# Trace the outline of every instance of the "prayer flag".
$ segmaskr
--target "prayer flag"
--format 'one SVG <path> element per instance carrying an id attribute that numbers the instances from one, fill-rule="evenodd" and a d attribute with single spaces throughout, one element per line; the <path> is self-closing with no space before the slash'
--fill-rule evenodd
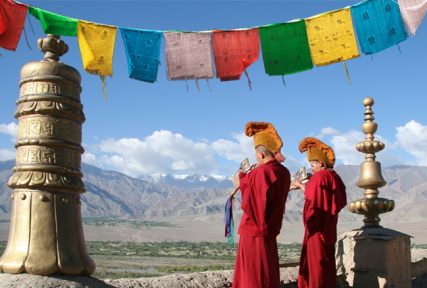
<path id="1" fill-rule="evenodd" d="M 308 40 L 309 42 L 311 55 L 313 63 L 318 66 L 326 65 L 358 57 L 359 55 L 351 17 L 350 8 L 345 8 L 340 10 L 332 11 L 305 19 L 306 23 Z"/>
<path id="2" fill-rule="evenodd" d="M 226 202 L 225 209 L 225 215 L 224 219 L 225 223 L 225 237 L 227 237 L 227 241 L 229 245 L 233 245 L 234 243 L 234 224 L 233 213 L 233 209 L 232 205 L 233 199 L 232 197 L 228 197 Z"/>
<path id="3" fill-rule="evenodd" d="M 369 0 L 358 3 L 351 7 L 351 12 L 359 41 L 362 51 L 366 54 L 373 54 L 390 47 L 405 40 L 408 36 L 404 27 L 399 10 L 398 4 L 392 0 Z"/>
<path id="4" fill-rule="evenodd" d="M 0 35 L 1 35 L 6 32 L 7 28 L 6 27 L 6 19 L 4 19 L 3 15 L 2 8 L 0 8 Z"/>
<path id="5" fill-rule="evenodd" d="M 82 59 L 84 68 L 87 72 L 104 76 L 112 76 L 112 62 L 114 49 L 114 45 L 116 33 L 116 27 L 93 23 L 79 20 L 78 23 L 78 34 L 77 34 L 79 46 L 81 51 Z"/>
<path id="6" fill-rule="evenodd" d="M 418 27 L 421 23 L 427 11 L 427 0 L 398 0 L 401 15 L 408 31 L 414 36 Z"/>
<path id="7" fill-rule="evenodd" d="M 15 51 L 19 41 L 24 25 L 27 13 L 28 6 L 8 0 L 0 0 L 0 47 L 10 50 Z"/>
<path id="8" fill-rule="evenodd" d="M 43 31 L 47 34 L 52 34 L 66 36 L 77 36 L 77 25 L 78 21 L 77 19 L 71 18 L 57 14 L 44 10 L 29 6 L 29 13 L 39 20 L 41 24 Z"/>
<path id="9" fill-rule="evenodd" d="M 216 67 L 216 77 L 222 81 L 231 80 L 239 80 L 243 71 L 258 59 L 260 46 L 258 27 L 253 29 L 225 31 L 212 31 L 212 43 Z"/>
<path id="10" fill-rule="evenodd" d="M 120 28 L 121 33 L 126 51 L 129 77 L 135 79 L 153 83 L 157 80 L 158 67 L 160 62 L 160 49 L 162 34 L 160 31 L 135 29 L 129 28 Z"/>
<path id="11" fill-rule="evenodd" d="M 198 32 L 164 32 L 166 51 L 167 73 L 168 79 L 172 80 L 195 79 L 208 79 L 213 78 L 213 68 L 211 42 L 211 37 L 210 33 Z"/>
<path id="12" fill-rule="evenodd" d="M 265 70 L 268 75 L 283 75 L 295 73 L 307 70 L 313 67 L 307 38 L 305 20 L 298 20 L 290 22 L 270 25 L 259 27 L 259 32 L 261 44 Z"/>

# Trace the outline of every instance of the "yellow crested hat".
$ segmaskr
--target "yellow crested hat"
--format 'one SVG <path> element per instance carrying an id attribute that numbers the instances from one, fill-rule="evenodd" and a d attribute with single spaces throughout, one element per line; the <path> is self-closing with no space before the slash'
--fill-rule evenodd
<path id="1" fill-rule="evenodd" d="M 260 145 L 264 146 L 273 153 L 277 153 L 282 147 L 283 143 L 280 137 L 272 124 L 267 122 L 247 122 L 245 129 L 245 134 L 248 136 L 253 136 L 254 142 L 254 146 L 255 148 Z"/>
<path id="2" fill-rule="evenodd" d="M 322 162 L 329 168 L 333 168 L 335 161 L 335 155 L 333 149 L 318 139 L 313 137 L 306 137 L 300 141 L 299 146 L 300 153 L 307 152 L 307 157 L 308 161 L 317 160 Z"/>

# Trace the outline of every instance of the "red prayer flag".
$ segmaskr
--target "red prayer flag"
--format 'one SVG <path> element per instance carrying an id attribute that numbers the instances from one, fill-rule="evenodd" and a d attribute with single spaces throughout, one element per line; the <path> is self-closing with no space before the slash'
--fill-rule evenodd
<path id="1" fill-rule="evenodd" d="M 244 70 L 257 60 L 259 56 L 260 45 L 258 28 L 246 30 L 220 31 L 212 31 L 212 45 L 214 53 L 214 57 L 216 66 L 216 77 L 223 81 L 230 80 L 238 80 Z"/>
<path id="2" fill-rule="evenodd" d="M 2 35 L 6 30 L 6 25 L 5 20 L 3 16 L 3 14 L 1 8 L 0 9 L 0 35 Z"/>
<path id="3" fill-rule="evenodd" d="M 28 7 L 25 5 L 8 0 L 0 0 L 0 47 L 10 50 L 16 50 L 23 28 L 27 13 Z"/>

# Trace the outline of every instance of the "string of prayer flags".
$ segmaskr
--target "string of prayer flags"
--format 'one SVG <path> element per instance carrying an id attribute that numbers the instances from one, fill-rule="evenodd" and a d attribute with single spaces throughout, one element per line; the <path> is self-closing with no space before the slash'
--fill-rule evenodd
<path id="1" fill-rule="evenodd" d="M 259 27 L 259 32 L 262 50 L 262 54 L 264 62 L 264 67 L 267 74 L 271 76 L 276 75 L 286 75 L 312 69 L 313 65 L 311 59 L 306 30 L 305 20 L 298 20 L 290 22 L 268 25 Z"/>
<path id="2" fill-rule="evenodd" d="M 0 47 L 10 50 L 15 51 L 19 41 L 24 25 L 27 14 L 28 6 L 8 0 L 0 0 Z"/>
<path id="3" fill-rule="evenodd" d="M 398 5 L 392 0 L 366 0 L 351 7 L 351 11 L 358 38 L 362 51 L 366 54 L 371 54 L 376 53 L 399 43 L 407 39 L 408 36 L 403 24 Z"/>
<path id="4" fill-rule="evenodd" d="M 421 23 L 427 11 L 427 0 L 398 0 L 399 8 L 404 22 L 408 31 L 414 36 L 418 27 Z"/>
<path id="5" fill-rule="evenodd" d="M 105 81 L 105 76 L 112 76 L 112 63 L 116 33 L 116 27 L 78 20 L 78 32 L 77 36 L 82 58 L 84 68 L 87 72 L 100 75 L 102 81 L 104 95 L 106 98 Z"/>
<path id="6" fill-rule="evenodd" d="M 354 32 L 350 10 L 349 8 L 344 8 L 344 9 L 332 11 L 305 19 L 306 23 L 308 40 L 309 42 L 311 55 L 313 63 L 317 66 L 326 65 L 355 58 L 359 56 L 359 53 Z"/>
<path id="7" fill-rule="evenodd" d="M 362 53 L 373 54 L 404 41 L 408 36 L 408 32 L 414 35 L 427 12 L 427 0 L 365 0 L 350 7 L 327 12 L 309 18 L 245 29 L 204 31 L 196 32 L 163 31 L 127 28 L 120 28 L 126 52 L 129 77 L 143 81 L 153 83 L 157 80 L 162 32 L 165 38 L 167 76 L 169 80 L 180 80 L 195 79 L 198 88 L 198 79 L 210 79 L 214 77 L 214 60 L 216 67 L 216 77 L 223 81 L 240 79 L 242 72 L 246 75 L 251 89 L 251 83 L 246 69 L 259 58 L 260 45 L 262 48 L 265 72 L 271 76 L 278 75 L 282 76 L 311 69 L 315 66 L 322 66 L 342 62 L 348 79 L 350 81 L 345 61 L 359 56 L 355 33 L 357 34 Z M 45 33 L 66 36 L 77 36 L 84 68 L 87 72 L 100 75 L 105 96 L 105 76 L 112 76 L 112 64 L 117 27 L 85 21 L 60 15 L 11 0 L 0 0 L 0 47 L 11 50 L 15 50 L 20 39 L 28 9 L 30 14 L 39 20 Z"/>
<path id="8" fill-rule="evenodd" d="M 29 13 L 39 20 L 41 24 L 43 31 L 47 34 L 52 34 L 66 36 L 77 36 L 77 27 L 78 19 L 71 18 L 57 14 L 38 8 L 33 7 L 29 6 Z"/>
<path id="9" fill-rule="evenodd" d="M 209 79 L 213 78 L 213 68 L 211 42 L 211 34 L 203 32 L 164 32 L 166 51 L 167 74 L 168 80 Z"/>
<path id="10" fill-rule="evenodd" d="M 162 34 L 160 31 L 135 29 L 129 28 L 120 28 L 120 29 L 124 44 L 127 58 L 129 77 L 135 79 L 147 82 L 153 83 L 157 80 L 158 68 L 160 61 L 160 49 Z"/>
<path id="11" fill-rule="evenodd" d="M 241 74 L 253 63 L 258 60 L 260 47 L 258 27 L 253 29 L 243 30 L 221 31 L 217 30 L 212 32 L 212 45 L 214 53 L 214 57 L 216 66 L 216 77 L 223 81 L 240 79 Z M 250 85 L 250 81 L 248 77 L 249 83 Z"/>

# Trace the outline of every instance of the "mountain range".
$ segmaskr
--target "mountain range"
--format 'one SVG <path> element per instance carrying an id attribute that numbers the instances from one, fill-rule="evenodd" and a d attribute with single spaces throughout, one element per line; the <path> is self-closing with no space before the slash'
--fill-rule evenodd
<path id="1" fill-rule="evenodd" d="M 223 214 L 226 200 L 232 188 L 232 180 L 195 175 L 177 178 L 168 174 L 156 179 L 149 178 L 139 179 L 133 178 L 118 172 L 104 170 L 88 164 L 82 164 L 83 180 L 87 191 L 82 194 L 82 217 L 104 217 L 148 220 L 159 219 L 163 217 L 196 217 Z M 396 209 L 391 213 L 384 214 L 380 217 L 390 222 L 421 222 L 427 220 L 427 167 L 419 166 L 395 166 L 383 168 L 382 173 L 387 183 L 384 187 L 380 188 L 380 197 L 392 199 L 396 202 Z M 7 186 L 15 160 L 0 162 L 0 219 L 8 219 L 10 215 L 10 195 L 12 190 Z M 359 176 L 360 165 L 340 165 L 335 168 L 341 176 L 347 187 L 347 195 L 349 201 L 363 198 L 363 190 L 356 186 Z M 301 222 L 301 213 L 304 201 L 302 192 L 297 190 L 289 193 L 286 205 L 285 221 L 292 223 Z M 351 222 L 362 217 L 351 213 L 345 208 L 340 217 L 340 222 Z"/>

